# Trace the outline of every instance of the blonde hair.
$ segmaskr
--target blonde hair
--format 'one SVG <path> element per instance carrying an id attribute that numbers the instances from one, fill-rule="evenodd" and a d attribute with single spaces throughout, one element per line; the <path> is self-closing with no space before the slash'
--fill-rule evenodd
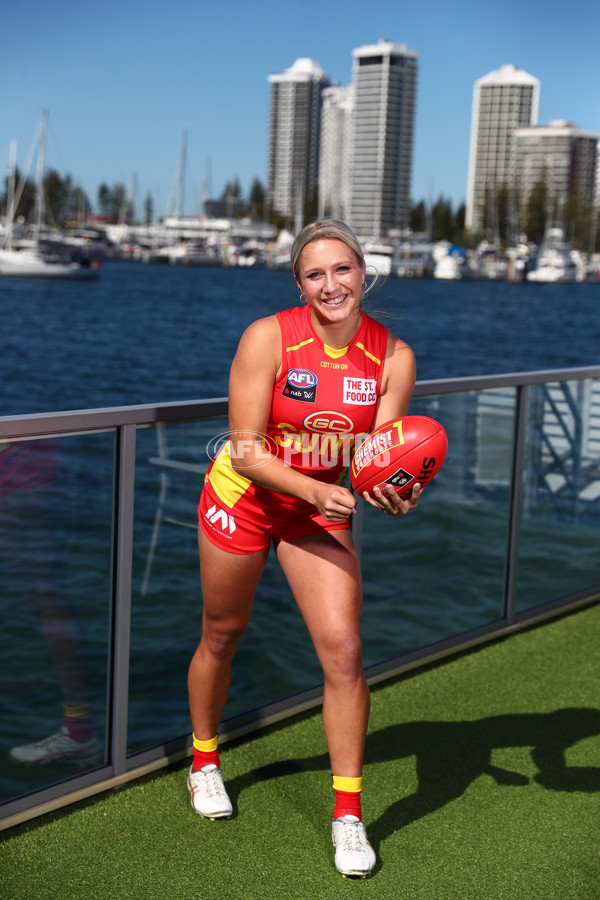
<path id="1" fill-rule="evenodd" d="M 307 244 L 320 239 L 334 239 L 342 241 L 355 253 L 360 263 L 364 263 L 363 251 L 357 239 L 351 229 L 344 222 L 334 219 L 322 219 L 309 224 L 302 229 L 296 237 L 291 248 L 291 264 L 294 275 L 297 279 L 299 274 L 298 270 L 300 254 Z"/>
<path id="2" fill-rule="evenodd" d="M 361 267 L 365 265 L 364 254 L 359 242 L 351 228 L 342 221 L 331 218 L 326 218 L 308 224 L 300 231 L 294 240 L 291 250 L 291 266 L 295 278 L 299 279 L 299 259 L 304 248 L 312 242 L 321 239 L 333 239 L 341 241 L 353 251 Z M 372 291 L 378 279 L 377 272 L 368 287 L 363 288 L 363 299 Z"/>

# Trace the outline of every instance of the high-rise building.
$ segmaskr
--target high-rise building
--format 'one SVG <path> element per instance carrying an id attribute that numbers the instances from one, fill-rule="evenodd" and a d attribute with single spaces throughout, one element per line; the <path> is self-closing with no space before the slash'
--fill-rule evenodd
<path id="1" fill-rule="evenodd" d="M 349 181 L 350 144 L 352 119 L 352 87 L 341 87 L 337 85 L 331 85 L 322 91 L 321 140 L 319 170 L 319 217 L 327 216 L 347 220 L 349 201 L 348 191 Z"/>
<path id="2" fill-rule="evenodd" d="M 476 81 L 474 86 L 465 226 L 473 232 L 487 226 L 488 207 L 500 189 L 511 188 L 514 175 L 514 133 L 517 128 L 537 124 L 540 81 L 514 65 L 504 65 Z"/>
<path id="3" fill-rule="evenodd" d="M 311 59 L 301 58 L 281 74 L 269 75 L 270 91 L 270 119 L 267 188 L 267 202 L 271 208 L 286 216 L 298 218 L 307 197 L 317 190 L 319 165 L 321 98 L 323 89 L 328 83 L 327 77 L 318 64 Z"/>
<path id="4" fill-rule="evenodd" d="M 405 224 L 409 213 L 411 182 L 418 60 L 418 55 L 407 48 L 387 41 L 380 41 L 374 45 L 363 46 L 353 50 L 353 115 L 349 191 L 350 198 L 348 214 L 351 224 L 361 237 L 377 239 L 385 236 L 388 230 Z"/>
<path id="5" fill-rule="evenodd" d="M 561 211 L 569 197 L 576 197 L 590 205 L 594 202 L 598 133 L 582 131 L 572 123 L 565 120 L 553 120 L 547 125 L 516 129 L 515 135 L 515 183 L 522 207 L 526 204 L 528 196 L 535 185 L 541 182 L 545 184 L 548 210 L 556 225 L 560 224 Z"/>
<path id="6" fill-rule="evenodd" d="M 600 214 L 600 141 L 597 146 L 596 174 L 595 189 L 595 197 L 594 204 L 596 209 Z"/>

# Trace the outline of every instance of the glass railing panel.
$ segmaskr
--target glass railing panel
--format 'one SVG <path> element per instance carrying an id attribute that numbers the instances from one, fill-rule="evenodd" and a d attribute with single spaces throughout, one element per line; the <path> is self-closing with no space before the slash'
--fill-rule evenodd
<path id="1" fill-rule="evenodd" d="M 0 802 L 40 789 L 106 763 L 107 707 L 109 668 L 109 635 L 111 588 L 111 543 L 113 532 L 114 432 L 0 443 L 0 591 L 2 611 L 0 686 L 1 753 Z M 45 749 L 27 747 L 59 732 L 66 721 L 75 740 L 50 741 Z M 47 752 L 53 757 L 41 765 Z"/>
<path id="2" fill-rule="evenodd" d="M 499 620 L 503 613 L 504 564 L 509 508 L 509 491 L 516 392 L 511 388 L 414 399 L 409 413 L 429 416 L 443 423 L 448 435 L 448 453 L 443 468 L 434 481 L 425 488 L 418 510 L 393 521 L 366 505 L 362 541 L 362 563 L 365 599 L 363 628 L 366 666 L 379 663 Z"/>
<path id="3" fill-rule="evenodd" d="M 600 379 L 573 382 L 552 383 L 530 387 L 530 399 L 526 465 L 524 480 L 520 534 L 516 610 L 521 612 L 600 584 L 599 548 L 600 544 Z"/>
<path id="4" fill-rule="evenodd" d="M 215 440 L 223 433 L 224 421 L 215 421 L 138 429 L 136 448 L 136 478 L 128 734 L 129 755 L 190 732 L 187 692 L 187 670 L 201 634 L 202 604 L 197 542 L 197 504 Z M 321 671 L 298 609 L 272 551 L 256 597 L 250 624 L 233 663 L 232 684 L 224 718 L 230 718 L 322 683 Z"/>
<path id="5" fill-rule="evenodd" d="M 128 754 L 134 753 L 189 732 L 189 716 L 187 710 L 187 668 L 200 635 L 202 610 L 197 545 L 197 505 L 208 463 L 206 448 L 208 441 L 223 428 L 222 423 L 190 423 L 138 428 L 136 442 L 136 475 L 134 515 L 129 703 L 128 718 Z"/>

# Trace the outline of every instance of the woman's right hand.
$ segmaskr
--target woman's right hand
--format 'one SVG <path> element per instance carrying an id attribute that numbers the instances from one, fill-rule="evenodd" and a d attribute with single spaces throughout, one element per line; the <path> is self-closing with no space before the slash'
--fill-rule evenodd
<path id="1" fill-rule="evenodd" d="M 329 522 L 342 522 L 355 512 L 357 503 L 356 498 L 351 491 L 338 485 L 333 485 L 321 482 L 317 482 L 315 486 L 316 490 L 313 502 L 320 514 Z"/>

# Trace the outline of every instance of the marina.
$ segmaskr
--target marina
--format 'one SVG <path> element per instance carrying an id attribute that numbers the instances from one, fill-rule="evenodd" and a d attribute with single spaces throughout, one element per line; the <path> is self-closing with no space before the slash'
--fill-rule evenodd
<path id="1" fill-rule="evenodd" d="M 170 217 L 147 226 L 125 224 L 113 225 L 90 222 L 84 227 L 58 231 L 47 229 L 35 239 L 28 229 L 17 230 L 11 238 L 12 250 L 0 250 L 0 275 L 43 275 L 44 270 L 38 266 L 28 270 L 32 245 L 42 244 L 46 251 L 48 278 L 57 273 L 57 264 L 69 265 L 74 277 L 76 267 L 82 268 L 80 277 L 96 277 L 104 261 L 132 261 L 150 264 L 197 267 L 252 268 L 289 271 L 292 234 L 252 219 L 212 219 L 204 217 Z M 586 255 L 572 248 L 560 229 L 551 229 L 545 242 L 540 246 L 523 244 L 503 249 L 485 241 L 473 249 L 452 245 L 447 241 L 431 241 L 426 234 L 399 233 L 385 243 L 374 244 L 367 239 L 363 242 L 368 271 L 380 278 L 437 278 L 447 280 L 470 279 L 521 282 L 526 280 L 544 283 L 600 281 L 600 254 Z M 0 228 L 0 245 L 3 234 Z"/>
<path id="2" fill-rule="evenodd" d="M 242 331 L 256 318 L 297 303 L 297 291 L 289 271 L 217 266 L 208 267 L 166 266 L 106 260 L 99 278 L 88 283 L 0 278 L 0 299 L 11 312 L 11 326 L 0 337 L 0 373 L 3 385 L 3 411 L 4 415 L 226 396 L 229 366 Z M 382 323 L 409 343 L 416 353 L 419 379 L 470 376 L 597 364 L 600 344 L 600 283 L 553 285 L 475 279 L 447 282 L 429 278 L 387 279 L 366 302 L 365 311 L 380 316 Z"/>

